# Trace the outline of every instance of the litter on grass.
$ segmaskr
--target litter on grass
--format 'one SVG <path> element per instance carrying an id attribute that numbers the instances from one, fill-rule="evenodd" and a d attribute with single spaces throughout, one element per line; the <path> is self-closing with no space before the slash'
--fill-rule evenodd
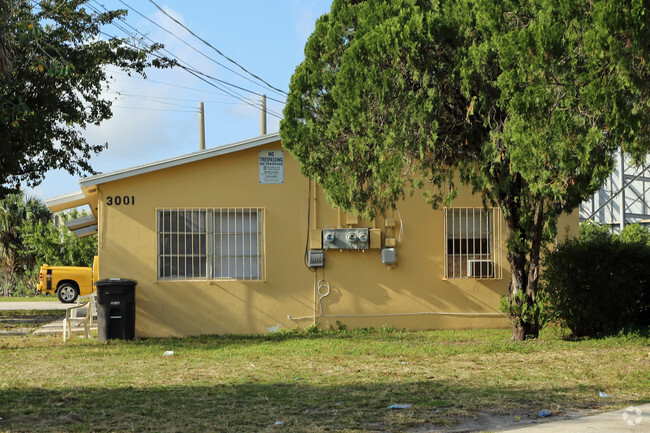
<path id="1" fill-rule="evenodd" d="M 545 409 L 538 411 L 539 416 L 544 417 L 548 417 L 552 415 L 552 412 L 549 410 Z"/>
<path id="2" fill-rule="evenodd" d="M 276 420 L 275 425 L 280 426 L 282 426 L 284 423 L 281 421 L 277 421 Z"/>
<path id="3" fill-rule="evenodd" d="M 174 355 L 174 351 L 165 351 L 163 354 L 163 356 L 172 356 Z"/>
<path id="4" fill-rule="evenodd" d="M 412 405 L 410 404 L 394 404 L 390 406 L 389 405 L 388 409 L 395 410 L 403 409 L 407 409 L 412 408 Z"/>
<path id="5" fill-rule="evenodd" d="M 611 398 L 612 396 L 601 391 L 600 393 L 599 391 L 599 396 L 605 398 Z"/>

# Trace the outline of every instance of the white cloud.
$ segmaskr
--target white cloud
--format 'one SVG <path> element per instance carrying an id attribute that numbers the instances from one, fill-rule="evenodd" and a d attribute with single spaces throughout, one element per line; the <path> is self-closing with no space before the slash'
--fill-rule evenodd
<path id="1" fill-rule="evenodd" d="M 89 127 L 84 134 L 90 142 L 96 144 L 108 142 L 110 147 L 92 160 L 95 170 L 110 171 L 193 151 L 198 148 L 198 100 L 203 99 L 201 93 L 186 88 L 197 88 L 197 79 L 180 68 L 159 70 L 148 70 L 147 75 L 151 80 L 145 80 L 135 73 L 130 77 L 118 71 L 112 74 L 114 79 L 110 86 L 112 92 L 106 93 L 106 97 L 113 100 L 114 117 L 98 126 Z M 163 55 L 177 57 L 190 66 L 209 73 L 213 70 L 213 64 L 209 60 L 197 55 L 194 50 L 168 33 L 155 27 L 149 38 L 165 45 Z M 178 25 L 174 23 L 160 11 L 156 11 L 151 19 L 167 29 L 177 29 Z M 184 22 L 182 15 L 165 6 L 165 11 L 179 21 Z"/>
<path id="2" fill-rule="evenodd" d="M 306 41 L 313 32 L 315 27 L 316 20 L 321 16 L 320 12 L 315 12 L 323 8 L 318 8 L 314 2 L 306 3 L 302 1 L 293 2 L 299 10 L 299 13 L 295 28 L 297 35 L 300 40 Z"/>

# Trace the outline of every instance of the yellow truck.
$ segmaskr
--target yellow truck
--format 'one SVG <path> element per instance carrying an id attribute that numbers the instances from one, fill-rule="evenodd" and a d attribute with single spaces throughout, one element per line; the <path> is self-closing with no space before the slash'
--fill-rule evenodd
<path id="1" fill-rule="evenodd" d="M 42 265 L 39 275 L 39 282 L 37 285 L 37 290 L 43 293 L 56 294 L 59 300 L 64 303 L 72 303 L 80 296 L 89 295 L 95 291 L 94 282 L 97 282 L 98 264 L 98 256 L 94 256 L 93 267 L 59 266 L 50 266 L 46 264 Z"/>

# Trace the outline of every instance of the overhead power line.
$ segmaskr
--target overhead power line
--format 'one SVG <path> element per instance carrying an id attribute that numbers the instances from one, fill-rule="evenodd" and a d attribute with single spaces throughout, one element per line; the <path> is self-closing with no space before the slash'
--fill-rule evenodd
<path id="1" fill-rule="evenodd" d="M 214 83 L 208 80 L 200 75 L 189 68 L 185 67 L 182 65 L 177 65 L 192 75 L 210 85 L 216 88 L 222 90 L 226 91 Z M 246 98 L 238 98 L 243 102 L 257 109 L 261 109 L 261 106 L 256 103 L 250 101 Z M 282 116 L 272 111 L 267 109 L 267 113 L 279 119 L 283 118 Z"/>
<path id="2" fill-rule="evenodd" d="M 192 87 L 175 84 L 148 78 L 141 77 L 140 75 L 130 75 L 126 73 L 119 71 L 114 70 L 110 70 L 109 73 L 138 78 L 150 82 L 183 89 L 188 90 L 194 91 L 200 93 L 204 93 L 225 96 L 231 96 L 223 92 L 218 92 L 210 91 L 199 89 Z"/>
<path id="3" fill-rule="evenodd" d="M 230 96 L 256 109 L 261 110 L 261 105 L 259 102 L 253 101 L 234 91 L 229 90 L 214 83 L 209 81 L 200 75 L 206 75 L 192 67 L 183 65 L 183 61 L 172 53 L 168 51 L 171 56 L 176 58 L 179 62 L 176 66 L 184 70 L 204 82 L 220 90 Z M 281 120 L 282 116 L 268 109 L 267 113 Z M 107 37 L 112 38 L 116 36 L 100 31 L 100 33 Z M 132 34 L 116 25 L 130 37 L 134 37 Z M 135 45 L 125 41 L 126 44 L 135 48 L 139 48 Z M 152 53 L 153 57 L 163 58 L 163 56 Z M 215 78 L 208 75 L 209 78 L 213 79 Z M 147 46 L 144 42 L 143 45 Z"/>
<path id="4" fill-rule="evenodd" d="M 171 57 L 177 60 L 176 66 L 184 70 L 204 82 L 232 97 L 258 110 L 262 109 L 260 102 L 251 100 L 233 90 L 229 90 L 209 80 L 213 80 L 224 85 L 230 86 L 256 95 L 261 96 L 261 94 L 227 82 L 216 78 L 202 72 L 190 65 L 168 50 L 164 49 Z M 146 39 L 154 43 L 149 37 L 121 19 L 122 22 L 142 37 L 140 38 L 115 22 L 111 23 L 118 29 L 135 40 L 139 40 L 145 47 L 150 48 L 142 39 Z M 282 119 L 282 115 L 267 109 L 267 113 L 279 119 Z M 115 38 L 116 36 L 100 31 L 100 33 L 109 38 Z M 123 41 L 128 45 L 139 49 L 134 43 Z M 92 1 L 105 10 L 107 9 L 96 0 Z M 153 57 L 163 58 L 163 56 L 152 52 Z M 93 6 L 88 4 L 90 8 L 99 13 L 99 10 Z M 272 98 L 268 98 L 278 102 L 283 103 L 285 101 L 279 101 Z"/>
<path id="5" fill-rule="evenodd" d="M 262 109 L 261 105 L 258 101 L 253 101 L 238 93 L 232 90 L 228 90 L 204 79 L 198 76 L 201 75 L 208 79 L 213 80 L 228 86 L 260 96 L 261 94 L 206 74 L 179 58 L 178 56 L 166 49 L 163 50 L 178 61 L 177 66 L 205 82 L 222 91 L 228 95 L 245 103 L 257 109 Z M 152 39 L 121 19 L 122 22 L 141 36 L 140 41 L 144 38 L 148 40 L 152 43 L 156 43 Z M 138 37 L 113 21 L 112 24 L 121 31 L 136 41 Z M 283 117 L 279 114 L 267 109 L 269 114 L 280 119 Z M 107 9 L 96 0 L 92 0 L 101 7 L 106 10 Z M 87 5 L 96 12 L 100 12 L 96 8 L 89 4 Z M 100 32 L 108 37 L 115 37 L 104 32 Z M 267 98 L 280 103 L 285 103 L 273 98 Z M 140 42 L 145 46 L 149 47 L 145 42 Z M 162 58 L 160 55 L 154 54 L 152 55 Z M 136 48 L 133 44 L 129 44 Z"/>
<path id="6" fill-rule="evenodd" d="M 263 86 L 259 83 L 229 67 L 207 55 L 174 33 L 143 14 L 122 0 L 120 0 L 121 3 L 140 16 L 151 23 L 175 38 L 202 56 L 225 69 L 250 82 L 254 84 L 265 88 L 281 95 L 286 95 L 286 92 L 277 91 L 275 88 L 267 86 Z M 284 101 L 280 102 L 284 104 Z"/>
<path id="7" fill-rule="evenodd" d="M 206 103 L 223 104 L 242 104 L 242 102 L 229 102 L 223 101 L 205 100 L 199 99 L 177 98 L 159 96 L 151 95 L 143 95 L 127 93 L 122 92 L 113 90 L 110 90 L 111 93 L 117 94 L 121 96 L 130 97 L 138 99 L 149 100 L 165 100 L 172 101 L 193 102 L 197 103 L 202 102 Z M 173 105 L 183 106 L 184 105 L 178 104 Z M 209 92 L 212 93 L 217 93 L 215 92 Z"/>
<path id="8" fill-rule="evenodd" d="M 288 93 L 271 85 L 271 84 L 254 74 L 249 71 L 237 62 L 224 54 L 219 50 L 211 44 L 199 36 L 186 26 L 173 17 L 165 11 L 157 4 L 152 0 L 148 0 L 165 15 L 195 37 L 206 45 L 211 48 L 227 60 L 234 64 L 247 73 L 256 79 L 262 82 L 270 88 L 288 96 Z"/>
<path id="9" fill-rule="evenodd" d="M 162 109 L 147 107 L 139 107 L 121 106 L 113 105 L 113 107 L 123 109 L 132 109 L 137 110 L 156 111 L 173 112 L 190 113 L 197 113 L 199 109 L 195 110 L 184 110 L 166 109 Z"/>
<path id="10" fill-rule="evenodd" d="M 189 109 L 196 109 L 196 107 L 175 103 L 172 102 L 162 101 L 154 97 L 146 96 L 147 95 L 138 96 L 134 95 L 126 94 L 112 90 L 108 92 L 118 95 L 122 97 L 127 97 L 144 101 L 151 102 L 163 105 L 167 105 L 177 107 Z"/>

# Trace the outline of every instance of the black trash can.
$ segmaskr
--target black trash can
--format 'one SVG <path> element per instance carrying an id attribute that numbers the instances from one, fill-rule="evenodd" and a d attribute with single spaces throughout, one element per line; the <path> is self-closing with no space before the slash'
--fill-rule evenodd
<path id="1" fill-rule="evenodd" d="M 118 339 L 129 340 L 134 338 L 135 324 L 135 289 L 137 282 L 133 280 L 117 278 L 98 280 L 95 284 L 97 291 L 97 312 L 98 340 L 101 342 L 111 339 Z"/>

